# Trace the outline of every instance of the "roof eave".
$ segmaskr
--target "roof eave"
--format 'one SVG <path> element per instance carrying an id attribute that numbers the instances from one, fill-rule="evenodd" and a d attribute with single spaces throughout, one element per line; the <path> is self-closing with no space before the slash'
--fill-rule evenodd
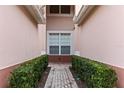
<path id="1" fill-rule="evenodd" d="M 82 6 L 77 16 L 74 16 L 73 20 L 75 24 L 76 24 L 80 25 L 82 22 L 91 11 L 95 6 L 96 5 L 82 5 Z"/>
<path id="2" fill-rule="evenodd" d="M 46 19 L 45 18 L 40 10 L 41 9 L 38 9 L 36 5 L 27 5 L 25 6 L 27 9 L 31 14 L 34 18 L 38 24 L 45 24 L 46 23 Z"/>

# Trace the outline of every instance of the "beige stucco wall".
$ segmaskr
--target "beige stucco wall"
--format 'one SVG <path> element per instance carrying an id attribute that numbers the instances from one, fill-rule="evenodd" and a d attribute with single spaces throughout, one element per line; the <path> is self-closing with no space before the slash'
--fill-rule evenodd
<path id="1" fill-rule="evenodd" d="M 60 16 L 48 16 L 47 19 L 47 30 L 65 30 L 63 31 L 69 30 L 73 30 L 74 28 L 74 24 L 72 18 L 73 17 L 68 17 L 64 16 L 66 17 Z"/>
<path id="2" fill-rule="evenodd" d="M 88 20 L 86 20 L 77 28 L 75 29 L 80 29 L 78 32 L 80 36 L 80 40 L 78 37 L 77 39 L 78 43 L 80 46 L 80 52 L 81 56 L 87 57 L 92 59 L 100 61 L 105 63 L 111 65 L 118 67 L 120 67 L 124 68 L 124 25 L 124 6 L 100 6 L 96 8 L 88 18 Z"/>
<path id="3" fill-rule="evenodd" d="M 47 25 L 46 26 L 47 31 L 70 31 L 74 30 L 74 26 L 73 19 L 74 11 L 75 11 L 73 6 L 71 6 L 71 12 L 70 10 L 71 14 L 70 15 L 64 14 L 50 14 L 49 11 L 49 6 L 47 6 L 46 11 L 47 19 L 46 17 L 47 21 L 46 19 L 47 24 L 46 22 Z"/>
<path id="4" fill-rule="evenodd" d="M 37 25 L 33 18 L 30 15 L 25 9 L 23 6 L 0 6 L 0 69 L 1 69 L 18 64 L 25 61 L 33 58 L 40 55 L 40 49 L 38 33 Z"/>

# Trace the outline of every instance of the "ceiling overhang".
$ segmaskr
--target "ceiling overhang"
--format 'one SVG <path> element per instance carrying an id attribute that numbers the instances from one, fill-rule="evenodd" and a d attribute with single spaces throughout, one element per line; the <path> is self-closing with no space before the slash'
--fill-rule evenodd
<path id="1" fill-rule="evenodd" d="M 25 6 L 34 18 L 38 24 L 45 24 L 46 22 L 46 16 L 45 18 L 46 14 L 45 16 L 46 9 L 45 11 L 45 6 L 41 5 L 42 6 L 36 5 L 27 5 Z"/>
<path id="2" fill-rule="evenodd" d="M 74 16 L 73 20 L 75 24 L 76 24 L 80 25 L 82 22 L 91 11 L 95 6 L 93 5 L 82 5 L 82 6 L 77 16 Z"/>

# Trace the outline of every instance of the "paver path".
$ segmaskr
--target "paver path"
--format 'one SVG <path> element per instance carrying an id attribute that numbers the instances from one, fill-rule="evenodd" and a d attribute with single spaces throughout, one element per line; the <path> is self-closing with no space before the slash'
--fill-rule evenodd
<path id="1" fill-rule="evenodd" d="M 69 69 L 70 64 L 50 64 L 49 67 L 50 65 L 51 69 L 46 82 L 45 87 L 46 88 L 77 88 L 78 87 Z"/>

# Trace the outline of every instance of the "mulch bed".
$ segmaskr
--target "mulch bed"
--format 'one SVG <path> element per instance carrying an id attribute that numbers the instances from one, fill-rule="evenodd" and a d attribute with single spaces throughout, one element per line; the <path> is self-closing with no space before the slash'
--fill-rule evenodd
<path id="1" fill-rule="evenodd" d="M 78 86 L 78 88 L 87 88 L 86 84 L 81 80 L 80 79 L 77 75 L 72 68 L 73 67 L 69 67 L 70 70 Z"/>
<path id="2" fill-rule="evenodd" d="M 44 88 L 45 84 L 49 74 L 51 67 L 47 67 L 47 68 L 44 72 L 42 76 L 40 81 L 39 82 L 38 88 Z"/>

